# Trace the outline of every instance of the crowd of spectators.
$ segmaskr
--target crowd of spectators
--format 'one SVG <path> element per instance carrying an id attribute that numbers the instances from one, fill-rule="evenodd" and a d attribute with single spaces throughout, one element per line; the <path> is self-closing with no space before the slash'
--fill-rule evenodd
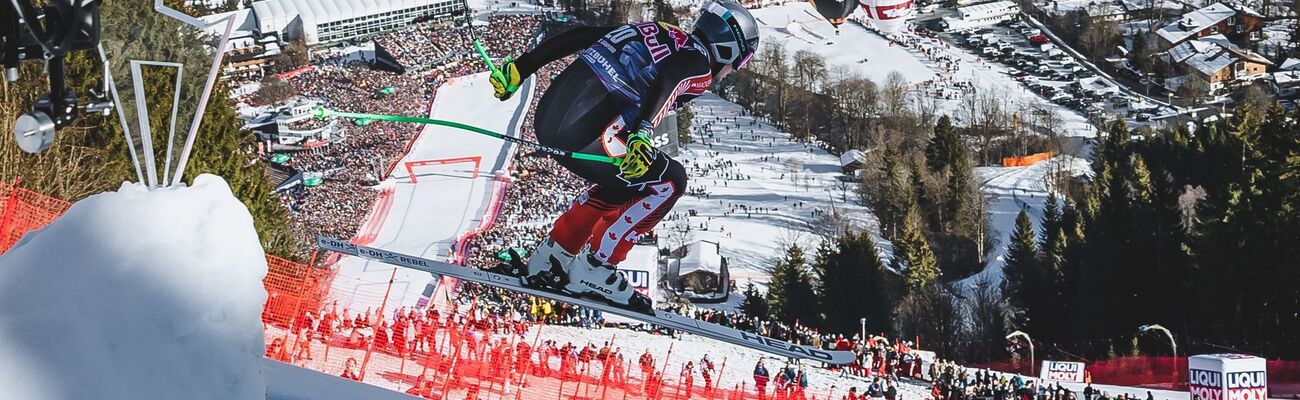
<path id="1" fill-rule="evenodd" d="M 408 69 L 403 75 L 371 69 L 359 59 L 341 52 L 320 52 L 312 59 L 314 69 L 286 78 L 296 94 L 322 102 L 322 106 L 339 111 L 424 117 L 439 85 L 454 77 L 486 71 L 486 66 L 473 50 L 470 28 L 448 26 L 447 22 L 427 22 L 378 36 L 374 40 L 394 54 Z M 310 243 L 317 234 L 345 238 L 355 235 L 379 192 L 373 186 L 384 179 L 423 127 L 413 124 L 366 121 L 337 123 L 341 131 L 331 137 L 329 144 L 291 152 L 291 158 L 282 165 L 293 173 L 302 172 L 305 179 L 321 178 L 321 185 L 310 187 L 299 185 L 281 192 L 281 202 L 290 212 L 290 227 L 301 243 Z M 530 47 L 541 26 L 542 17 L 533 15 L 490 16 L 487 25 L 473 28 L 493 57 L 516 55 Z M 306 127 L 315 126 L 314 122 L 300 121 L 297 125 Z"/>

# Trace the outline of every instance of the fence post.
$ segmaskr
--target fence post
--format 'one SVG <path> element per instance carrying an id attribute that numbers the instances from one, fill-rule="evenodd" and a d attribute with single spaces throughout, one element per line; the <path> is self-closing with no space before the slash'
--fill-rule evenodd
<path id="1" fill-rule="evenodd" d="M 397 268 L 394 268 L 391 276 L 383 299 L 381 302 L 381 306 L 378 312 L 379 319 L 378 324 L 375 325 L 376 332 L 376 336 L 384 321 L 383 311 L 386 306 L 386 302 L 389 296 L 394 279 Z M 367 364 L 371 357 L 373 350 L 375 339 L 373 335 L 367 347 L 367 350 L 360 367 L 359 375 L 362 381 L 364 381 Z"/>
<path id="2" fill-rule="evenodd" d="M 312 265 L 318 252 L 314 249 L 309 259 L 309 264 L 306 265 L 303 271 L 303 277 L 299 287 L 298 292 L 296 297 L 297 301 L 295 305 L 294 312 L 289 321 L 289 330 L 294 336 L 294 341 L 291 347 L 295 353 L 295 358 L 298 351 L 298 337 L 300 332 L 296 331 L 295 322 L 303 313 L 301 309 L 306 295 L 306 288 L 307 282 L 310 277 Z M 284 342 L 289 343 L 288 333 L 287 331 Z M 307 345 L 310 346 L 310 339 L 309 337 Z M 310 331 L 310 327 L 306 328 Z"/>

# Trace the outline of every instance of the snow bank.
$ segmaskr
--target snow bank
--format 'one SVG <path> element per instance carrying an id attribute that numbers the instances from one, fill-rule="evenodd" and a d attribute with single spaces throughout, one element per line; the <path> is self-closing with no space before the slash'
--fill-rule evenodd
<path id="1" fill-rule="evenodd" d="M 267 391 L 260 364 L 264 349 L 260 314 L 266 295 L 261 281 L 268 268 L 249 213 L 220 177 L 201 174 L 192 186 L 148 191 L 139 185 L 125 184 L 117 191 L 97 195 L 78 202 L 62 217 L 44 229 L 28 234 L 0 260 L 0 393 L 0 399 L 263 399 Z"/>

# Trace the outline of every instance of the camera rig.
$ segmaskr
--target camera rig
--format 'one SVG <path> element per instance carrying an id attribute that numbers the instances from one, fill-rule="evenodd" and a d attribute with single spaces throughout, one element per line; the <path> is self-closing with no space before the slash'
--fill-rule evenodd
<path id="1" fill-rule="evenodd" d="M 13 82 L 19 79 L 18 68 L 21 61 L 43 60 L 50 85 L 49 91 L 37 98 L 30 111 L 19 116 L 14 125 L 15 140 L 20 148 L 29 153 L 38 153 L 46 149 L 53 143 L 56 132 L 74 122 L 82 114 L 101 113 L 107 116 L 115 106 L 109 98 L 107 71 L 105 66 L 104 88 L 96 90 L 93 85 L 85 89 L 89 97 L 84 105 L 80 103 L 76 92 L 67 87 L 65 73 L 65 58 L 71 51 L 100 50 L 100 6 L 103 0 L 51 0 L 39 9 L 32 6 L 30 0 L 0 0 L 0 59 L 6 81 Z"/>

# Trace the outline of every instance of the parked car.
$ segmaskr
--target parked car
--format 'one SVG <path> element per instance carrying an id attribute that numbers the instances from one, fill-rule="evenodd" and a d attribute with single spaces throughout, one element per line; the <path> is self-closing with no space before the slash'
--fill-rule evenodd
<path id="1" fill-rule="evenodd" d="M 1050 39 L 1047 36 L 1040 33 L 1040 34 L 1029 36 L 1028 38 L 1031 44 L 1037 46 L 1050 43 Z"/>

